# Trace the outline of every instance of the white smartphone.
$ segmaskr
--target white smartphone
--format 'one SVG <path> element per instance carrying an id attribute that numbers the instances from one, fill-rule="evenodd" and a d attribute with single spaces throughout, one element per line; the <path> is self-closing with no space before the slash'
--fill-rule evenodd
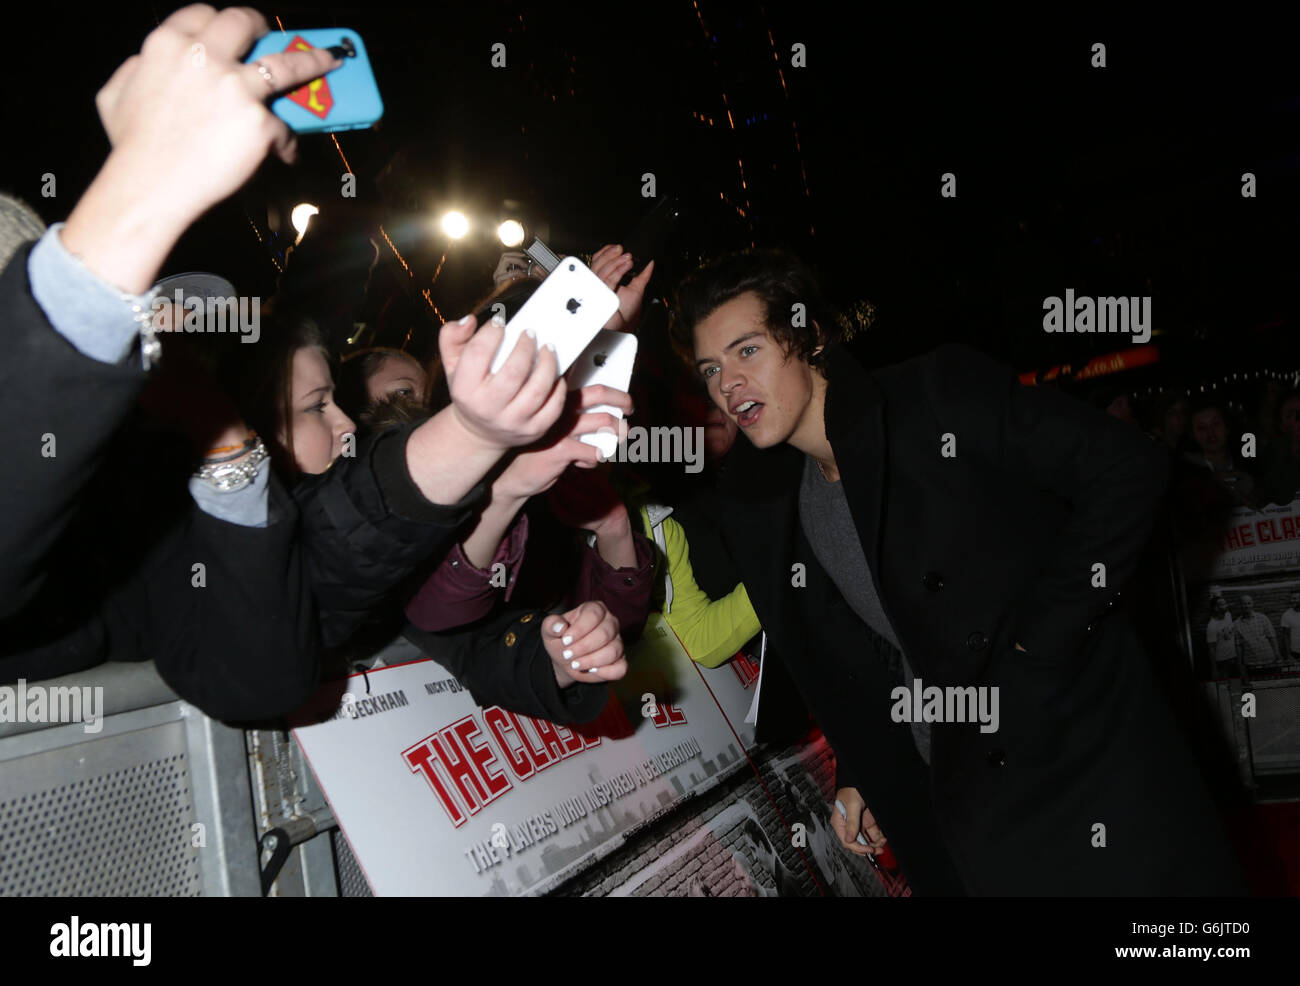
<path id="1" fill-rule="evenodd" d="M 628 333 L 600 330 L 575 361 L 566 376 L 568 389 L 577 390 L 589 385 L 604 385 L 617 390 L 627 392 L 631 382 L 638 345 L 637 337 Z M 605 433 L 591 433 L 580 436 L 579 440 L 598 449 L 603 459 L 613 458 L 617 450 L 618 435 Z M 607 404 L 584 409 L 584 413 L 610 413 L 620 420 L 623 416 L 621 409 Z"/>
<path id="2" fill-rule="evenodd" d="M 564 374 L 618 308 L 618 297 L 588 267 L 575 257 L 566 257 L 546 278 L 505 327 L 505 335 L 490 368 L 491 372 L 497 372 L 512 352 L 524 330 L 532 328 L 539 350 L 549 343 L 555 347 L 559 373 Z"/>

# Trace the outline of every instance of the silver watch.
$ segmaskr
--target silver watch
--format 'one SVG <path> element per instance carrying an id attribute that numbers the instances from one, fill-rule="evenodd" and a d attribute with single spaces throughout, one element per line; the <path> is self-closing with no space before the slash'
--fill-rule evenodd
<path id="1" fill-rule="evenodd" d="M 194 475 L 211 486 L 219 492 L 231 492 L 244 488 L 253 482 L 259 467 L 269 456 L 262 440 L 258 438 L 249 453 L 239 462 L 206 463 L 199 468 Z"/>

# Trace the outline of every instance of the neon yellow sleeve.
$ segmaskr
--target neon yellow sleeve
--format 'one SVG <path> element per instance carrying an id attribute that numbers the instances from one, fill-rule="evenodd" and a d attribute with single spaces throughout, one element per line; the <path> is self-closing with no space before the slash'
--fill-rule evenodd
<path id="1" fill-rule="evenodd" d="M 738 583 L 732 591 L 718 600 L 711 600 L 695 581 L 690 563 L 688 542 L 683 527 L 670 517 L 663 521 L 668 566 L 673 588 L 671 612 L 665 615 L 665 620 L 674 631 L 693 660 L 707 667 L 717 667 L 729 660 L 743 644 L 760 631 L 760 624 L 743 583 Z"/>

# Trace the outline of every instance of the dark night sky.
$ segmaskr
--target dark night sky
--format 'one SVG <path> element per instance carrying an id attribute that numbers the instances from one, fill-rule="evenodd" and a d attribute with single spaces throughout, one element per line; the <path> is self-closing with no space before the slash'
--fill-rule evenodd
<path id="1" fill-rule="evenodd" d="M 680 196 L 690 217 L 666 262 L 680 269 L 710 251 L 753 243 L 790 245 L 817 265 L 833 298 L 847 306 L 869 298 L 878 315 L 860 347 L 871 361 L 898 358 L 946 340 L 971 341 L 1022 370 L 1085 359 L 1127 345 L 1126 339 L 1045 335 L 1041 300 L 1071 287 L 1082 294 L 1150 294 L 1166 370 L 1188 382 L 1212 368 L 1295 369 L 1297 251 L 1292 233 L 1300 184 L 1300 83 L 1294 77 L 1289 32 L 1262 19 L 1243 26 L 1186 22 L 1145 26 L 1081 16 L 953 23 L 934 13 L 903 24 L 863 13 L 817 15 L 810 5 L 730 7 L 703 1 L 637 7 L 626 24 L 607 6 L 478 3 L 410 11 L 373 5 L 263 8 L 292 28 L 344 25 L 359 31 L 369 46 L 387 112 L 378 130 L 339 136 L 360 183 L 355 204 L 338 199 L 340 161 L 328 136 L 306 137 L 297 170 L 269 163 L 240 197 L 214 211 L 176 252 L 171 269 L 206 267 L 229 275 L 246 293 L 271 293 L 275 271 L 243 213 L 267 230 L 269 213 L 305 198 L 334 209 L 361 237 L 381 221 L 425 287 L 444 250 L 431 220 L 452 202 L 494 227 L 503 200 L 518 200 L 529 223 L 547 225 L 556 251 L 586 252 L 626 236 L 650 205 L 641 195 L 641 174 L 654 172 L 660 192 Z M 57 98 L 6 97 L 6 147 L 0 185 L 32 202 L 49 221 L 64 217 L 108 149 L 93 110 L 93 93 L 170 7 L 126 5 L 79 20 L 78 31 L 96 43 L 53 69 L 48 45 L 11 52 L 10 79 L 51 79 Z M 455 315 L 489 287 L 497 253 L 487 240 L 455 246 L 431 293 L 444 316 Z M 385 245 L 368 313 L 405 277 Z M 58 174 L 58 199 L 39 198 L 40 174 Z M 957 174 L 958 198 L 940 198 L 940 174 Z M 1090 68 L 1090 45 L 1106 42 L 1108 68 Z M 1257 174 L 1258 199 L 1242 199 L 1240 175 Z M 807 68 L 789 65 L 795 42 L 807 45 Z M 506 44 L 507 67 L 491 68 L 491 46 Z"/>

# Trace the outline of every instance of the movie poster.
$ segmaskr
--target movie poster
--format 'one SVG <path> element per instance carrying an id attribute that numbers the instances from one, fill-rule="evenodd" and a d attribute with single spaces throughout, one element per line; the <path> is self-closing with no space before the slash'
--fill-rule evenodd
<path id="1" fill-rule="evenodd" d="M 640 640 L 629 653 L 629 674 L 611 688 L 612 698 L 595 729 L 572 730 L 495 707 L 481 708 L 441 666 L 408 649 L 413 660 L 353 676 L 336 712 L 329 720 L 295 729 L 295 735 L 371 887 L 377 895 L 515 896 L 545 893 L 623 844 L 647 825 L 746 765 L 743 746 L 752 742 L 752 727 L 742 727 L 755 684 L 751 668 L 698 669 L 659 615 L 653 613 Z"/>

